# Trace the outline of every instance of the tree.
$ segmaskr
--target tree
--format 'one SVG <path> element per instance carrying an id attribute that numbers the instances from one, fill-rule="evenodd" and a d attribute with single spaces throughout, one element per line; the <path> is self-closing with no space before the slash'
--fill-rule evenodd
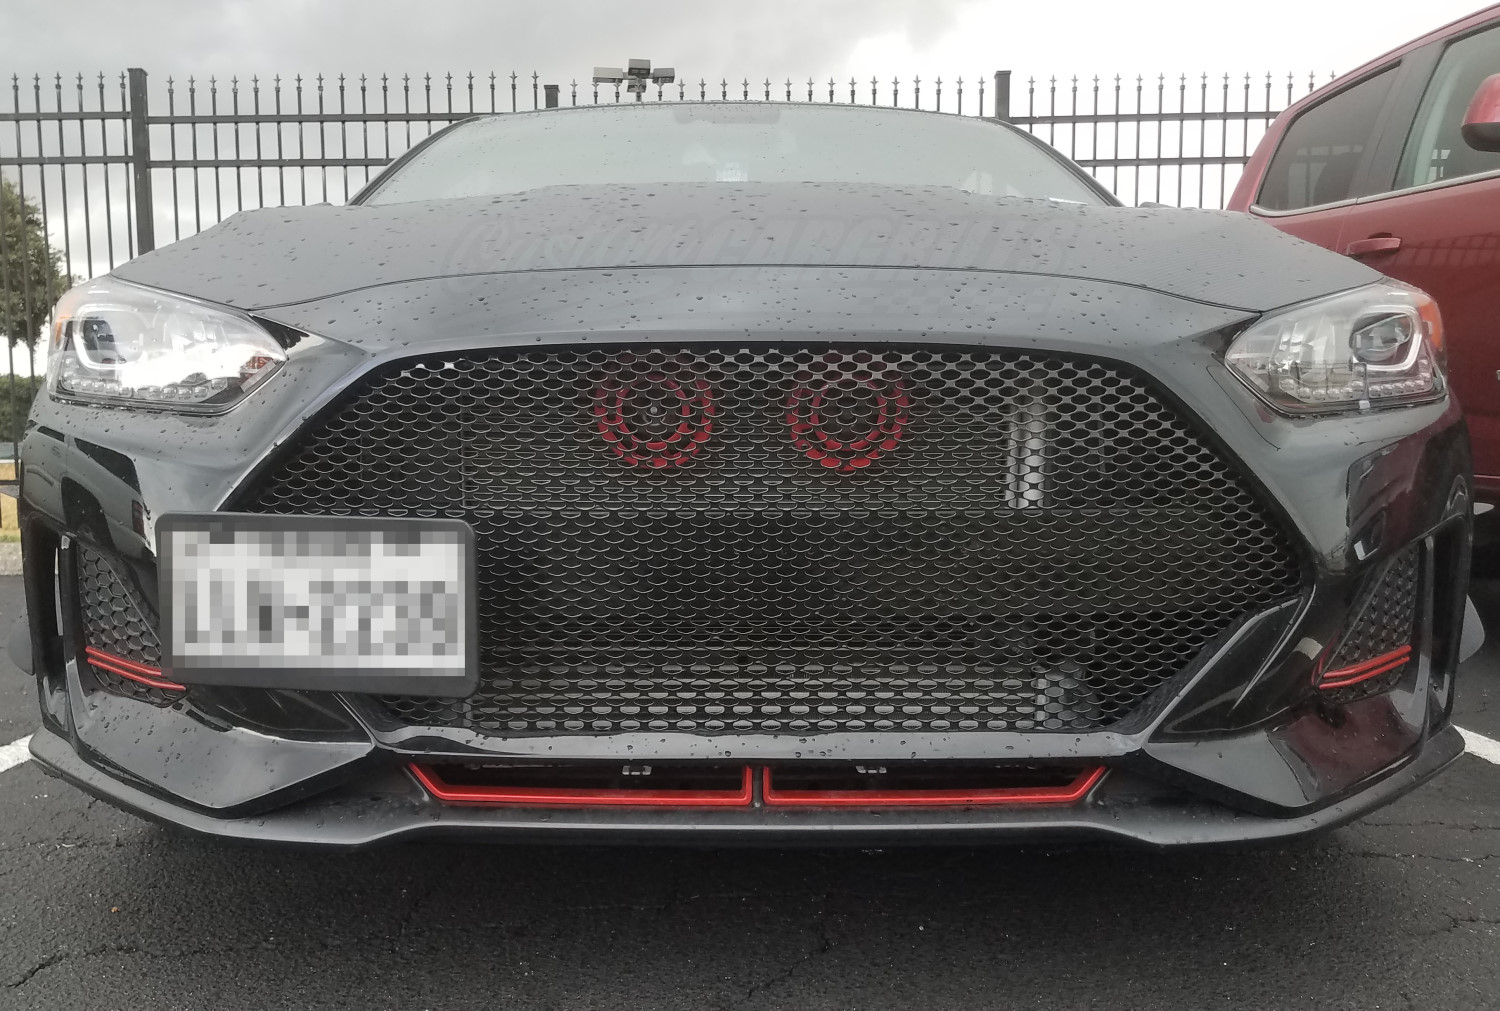
<path id="1" fill-rule="evenodd" d="M 18 443 L 25 434 L 25 424 L 33 400 L 44 381 L 44 377 L 0 376 L 0 460 L 10 455 L 14 443 Z M 3 465 L 0 465 L 0 480 L 4 479 Z"/>
<path id="2" fill-rule="evenodd" d="M 60 271 L 61 253 L 50 244 L 39 208 L 31 201 L 22 199 L 19 189 L 8 180 L 0 179 L 0 331 L 11 348 L 24 343 L 33 364 L 37 344 L 55 302 L 70 285 L 71 279 Z"/>

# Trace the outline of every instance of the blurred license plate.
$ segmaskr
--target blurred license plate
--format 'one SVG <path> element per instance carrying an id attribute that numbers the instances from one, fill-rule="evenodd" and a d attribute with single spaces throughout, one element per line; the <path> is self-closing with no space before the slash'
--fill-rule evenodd
<path id="1" fill-rule="evenodd" d="M 474 599 L 473 530 L 462 521 L 216 514 L 166 514 L 157 523 L 165 676 L 183 683 L 443 696 L 471 695 L 477 683 L 477 637 Z"/>

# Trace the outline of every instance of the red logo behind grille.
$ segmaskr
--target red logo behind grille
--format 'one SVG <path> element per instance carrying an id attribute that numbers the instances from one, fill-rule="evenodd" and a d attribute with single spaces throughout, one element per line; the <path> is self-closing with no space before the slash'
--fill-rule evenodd
<path id="1" fill-rule="evenodd" d="M 618 457 L 630 465 L 660 470 L 684 465 L 697 455 L 713 434 L 718 405 L 709 383 L 701 378 L 679 380 L 660 372 L 653 372 L 630 379 L 607 378 L 594 389 L 592 411 L 598 433 Z"/>
<path id="2" fill-rule="evenodd" d="M 839 473 L 852 473 L 867 467 L 882 455 L 895 449 L 903 439 L 910 422 L 911 393 L 905 379 L 883 382 L 867 376 L 849 376 L 829 381 L 816 381 L 800 385 L 787 397 L 785 419 L 794 446 L 812 460 Z"/>

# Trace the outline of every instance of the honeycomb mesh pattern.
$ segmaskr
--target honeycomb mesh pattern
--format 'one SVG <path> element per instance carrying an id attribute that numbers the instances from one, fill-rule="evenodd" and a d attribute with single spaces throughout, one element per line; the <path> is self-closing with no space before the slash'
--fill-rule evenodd
<path id="1" fill-rule="evenodd" d="M 1404 645 L 1415 644 L 1421 548 L 1414 544 L 1392 559 L 1366 593 L 1355 620 L 1327 666 L 1327 670 L 1338 670 L 1382 656 Z M 1409 665 L 1403 664 L 1391 671 L 1347 687 L 1328 691 L 1327 695 L 1336 700 L 1348 702 L 1384 692 L 1399 681 Z"/>
<path id="2" fill-rule="evenodd" d="M 1251 489 L 1140 380 L 1100 362 L 993 351 L 781 346 L 768 348 L 518 349 L 409 360 L 370 375 L 305 431 L 243 504 L 246 510 L 277 513 L 464 518 L 477 533 L 482 670 L 480 690 L 466 700 L 383 698 L 390 715 L 407 724 L 463 727 L 503 735 L 669 731 L 706 734 L 853 731 L 1083 730 L 1114 724 L 1245 614 L 1298 592 L 1299 572 L 1288 542 Z"/>
<path id="3" fill-rule="evenodd" d="M 156 631 L 144 618 L 133 594 L 111 565 L 94 549 L 80 543 L 77 548 L 77 565 L 80 613 L 86 643 L 114 655 L 154 667 L 160 667 L 160 646 Z M 181 698 L 185 693 L 148 686 L 90 664 L 90 668 L 99 684 L 113 693 L 165 706 Z"/>

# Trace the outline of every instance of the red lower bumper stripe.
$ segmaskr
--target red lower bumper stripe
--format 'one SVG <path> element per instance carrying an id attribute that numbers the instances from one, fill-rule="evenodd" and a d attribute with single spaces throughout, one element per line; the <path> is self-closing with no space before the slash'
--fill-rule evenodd
<path id="1" fill-rule="evenodd" d="M 479 785 L 458 785 L 445 782 L 436 770 L 413 763 L 409 770 L 428 793 L 445 803 L 467 805 L 707 807 L 745 807 L 752 802 L 752 770 L 746 766 L 739 789 L 734 790 L 666 790 L 662 791 L 642 790 L 518 787 Z"/>
<path id="2" fill-rule="evenodd" d="M 86 659 L 95 667 L 147 686 L 164 690 L 177 691 L 185 691 L 187 686 L 164 679 L 159 668 L 149 666 L 114 655 L 90 646 L 85 646 Z"/>
<path id="3" fill-rule="evenodd" d="M 416 781 L 435 799 L 453 805 L 513 806 L 749 807 L 753 802 L 753 769 L 746 766 L 739 789 L 714 791 L 551 788 L 453 784 L 445 781 L 437 769 L 412 763 L 409 768 Z M 767 806 L 840 807 L 918 807 L 947 806 L 1065 805 L 1080 802 L 1103 778 L 1107 769 L 1101 766 L 1081 770 L 1073 780 L 1060 786 L 949 790 L 820 790 L 776 790 L 771 769 L 762 769 L 762 801 Z"/>
<path id="4" fill-rule="evenodd" d="M 1411 659 L 1412 647 L 1409 643 L 1376 658 L 1354 665 L 1323 673 L 1317 686 L 1323 690 L 1328 690 L 1346 687 L 1365 681 L 1400 667 Z"/>
<path id="5" fill-rule="evenodd" d="M 767 806 L 792 806 L 907 807 L 1070 804 L 1082 800 L 1104 776 L 1105 768 L 1101 766 L 1082 770 L 1074 780 L 1061 786 L 950 790 L 798 790 L 778 791 L 773 784 L 773 774 L 770 768 L 764 769 L 763 798 Z"/>

